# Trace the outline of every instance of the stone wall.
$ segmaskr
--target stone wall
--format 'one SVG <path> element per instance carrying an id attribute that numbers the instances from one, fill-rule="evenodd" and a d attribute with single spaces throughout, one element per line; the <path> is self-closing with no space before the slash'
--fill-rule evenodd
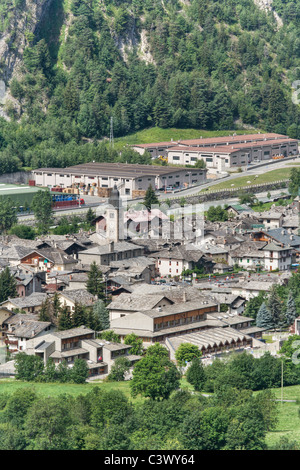
<path id="1" fill-rule="evenodd" d="M 191 196 L 184 196 L 186 203 L 195 204 L 209 201 L 220 200 L 220 201 L 237 196 L 241 193 L 245 193 L 256 194 L 260 192 L 264 192 L 282 188 L 286 188 L 289 180 L 272 183 L 267 183 L 259 185 L 252 185 L 248 187 L 237 188 L 233 189 L 227 189 L 216 191 L 206 192 L 208 193 L 203 192 L 203 193 Z M 181 196 L 175 197 L 177 198 L 170 197 L 171 202 L 180 204 Z"/>
<path id="2" fill-rule="evenodd" d="M 29 179 L 31 179 L 31 172 L 21 171 L 18 172 L 1 174 L 0 179 L 0 183 L 5 184 L 28 184 Z"/>

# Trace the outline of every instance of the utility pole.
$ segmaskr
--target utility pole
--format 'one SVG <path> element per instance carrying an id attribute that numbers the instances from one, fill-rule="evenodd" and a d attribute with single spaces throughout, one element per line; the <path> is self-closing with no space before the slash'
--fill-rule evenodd
<path id="1" fill-rule="evenodd" d="M 113 149 L 114 145 L 113 129 L 113 117 L 111 117 L 110 122 L 110 145 Z"/>
<path id="2" fill-rule="evenodd" d="M 281 362 L 281 404 L 283 404 L 283 359 Z"/>

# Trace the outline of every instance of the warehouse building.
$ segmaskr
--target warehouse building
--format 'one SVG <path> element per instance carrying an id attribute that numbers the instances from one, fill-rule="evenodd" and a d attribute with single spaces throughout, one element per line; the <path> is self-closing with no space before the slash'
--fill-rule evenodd
<path id="1" fill-rule="evenodd" d="M 41 188 L 37 188 L 33 186 L 26 185 L 8 184 L 0 184 L 0 197 L 9 198 L 15 203 L 16 207 L 29 207 L 31 204 L 33 199 L 36 194 Z"/>
<path id="2" fill-rule="evenodd" d="M 222 137 L 205 138 L 164 142 L 153 144 L 144 144 L 132 146 L 134 150 L 141 154 L 149 152 L 153 158 L 163 157 L 168 160 L 168 164 L 193 165 L 200 159 L 204 160 L 208 169 L 216 169 L 219 171 L 224 171 L 237 167 L 246 166 L 252 162 L 258 162 L 280 156 L 285 157 L 298 154 L 298 141 L 287 136 L 273 133 L 263 134 L 235 135 Z"/>
<path id="3" fill-rule="evenodd" d="M 110 196 L 110 190 L 116 185 L 122 197 L 123 196 L 136 197 L 143 196 L 150 185 L 155 189 L 178 188 L 187 187 L 191 185 L 206 183 L 206 169 L 194 169 L 188 172 L 186 168 L 177 168 L 166 166 L 114 163 L 97 163 L 93 162 L 74 166 L 62 169 L 60 168 L 43 168 L 37 169 L 32 172 L 36 186 L 40 186 L 52 188 L 56 187 L 65 188 L 79 188 L 87 194 L 94 194 L 105 197 Z"/>
<path id="4" fill-rule="evenodd" d="M 168 162 L 172 164 L 187 164 L 194 165 L 200 159 L 204 160 L 208 169 L 215 168 L 221 171 L 236 167 L 246 166 L 250 163 L 264 161 L 280 155 L 284 157 L 298 154 L 298 141 L 294 139 L 276 139 L 272 140 L 242 143 L 232 145 L 209 147 L 186 146 L 178 145 L 167 149 L 167 154 Z"/>
<path id="5" fill-rule="evenodd" d="M 164 142 L 144 144 L 134 145 L 133 149 L 142 155 L 146 152 L 145 151 L 149 152 L 154 159 L 160 156 L 167 156 L 168 150 L 175 146 L 192 147 L 202 147 L 200 148 L 208 147 L 239 146 L 239 144 L 244 144 L 254 142 L 262 142 L 274 140 L 282 140 L 289 139 L 289 137 L 284 135 L 273 133 L 262 134 L 258 133 L 256 134 L 252 134 L 232 135 L 219 137 L 205 138 L 182 140 L 172 140 L 168 142 Z"/>

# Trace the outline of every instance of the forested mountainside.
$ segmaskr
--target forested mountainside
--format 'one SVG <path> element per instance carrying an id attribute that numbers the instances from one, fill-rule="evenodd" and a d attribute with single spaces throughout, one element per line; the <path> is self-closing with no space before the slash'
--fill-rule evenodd
<path id="1" fill-rule="evenodd" d="M 113 117 L 114 135 L 121 136 L 150 126 L 209 129 L 213 130 L 252 127 L 274 132 L 287 133 L 292 137 L 300 137 L 299 106 L 292 101 L 292 83 L 300 79 L 300 1 L 269 0 L 5 0 L 0 0 L 0 79 L 6 84 L 6 94 L 0 109 L 3 117 L 0 121 L 0 173 L 21 167 L 62 166 L 90 160 L 111 160 L 136 161 L 136 156 L 128 150 L 121 156 L 105 147 L 101 140 L 109 135 L 111 117 Z"/>

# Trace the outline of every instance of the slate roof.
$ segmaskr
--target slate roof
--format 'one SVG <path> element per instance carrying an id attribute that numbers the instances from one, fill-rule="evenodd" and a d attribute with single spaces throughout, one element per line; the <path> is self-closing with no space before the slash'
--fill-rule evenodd
<path id="1" fill-rule="evenodd" d="M 164 259 L 176 259 L 181 260 L 198 262 L 202 257 L 203 253 L 200 249 L 188 250 L 185 247 L 181 246 L 177 246 L 170 249 L 161 250 L 158 252 L 151 255 L 153 258 Z"/>
<path id="2" fill-rule="evenodd" d="M 113 252 L 121 252 L 128 251 L 136 249 L 141 249 L 141 247 L 133 243 L 125 242 L 127 241 L 122 241 L 120 242 L 115 242 Z M 94 247 L 88 249 L 83 252 L 86 255 L 101 255 L 110 253 L 110 248 L 109 244 L 104 244 L 106 245 L 98 245 Z"/>
<path id="3" fill-rule="evenodd" d="M 16 324 L 14 324 L 14 328 L 12 332 L 15 336 L 25 338 L 27 339 L 32 338 L 36 336 L 50 326 L 51 326 L 51 322 L 45 322 L 27 319 L 25 317 L 28 315 L 23 315 L 23 318 Z"/>
<path id="4" fill-rule="evenodd" d="M 63 290 L 65 291 L 59 293 L 59 296 L 65 297 L 71 301 L 73 302 L 77 302 L 79 304 L 88 306 L 93 304 L 96 300 L 96 297 L 91 294 L 85 289 L 73 289 L 75 290 L 69 289 L 71 290 Z"/>
<path id="5" fill-rule="evenodd" d="M 278 229 L 272 229 L 265 232 L 267 235 L 273 238 L 278 242 L 287 245 L 295 246 L 299 246 L 300 244 L 300 236 L 293 234 L 289 233 L 286 229 L 280 228 L 276 228 Z"/>
<path id="6" fill-rule="evenodd" d="M 147 310 L 155 308 L 155 306 L 167 296 L 164 294 L 144 294 L 141 296 L 137 294 L 132 294 L 122 293 L 110 303 L 107 307 L 110 310 L 127 310 L 136 312 L 140 310 Z"/>
<path id="7" fill-rule="evenodd" d="M 48 294 L 44 293 L 40 293 L 36 292 L 37 293 L 32 293 L 31 295 L 24 297 L 8 298 L 8 300 L 3 302 L 2 304 L 4 304 L 9 301 L 10 302 L 14 304 L 17 308 L 24 308 L 40 306 L 46 299 Z"/>

